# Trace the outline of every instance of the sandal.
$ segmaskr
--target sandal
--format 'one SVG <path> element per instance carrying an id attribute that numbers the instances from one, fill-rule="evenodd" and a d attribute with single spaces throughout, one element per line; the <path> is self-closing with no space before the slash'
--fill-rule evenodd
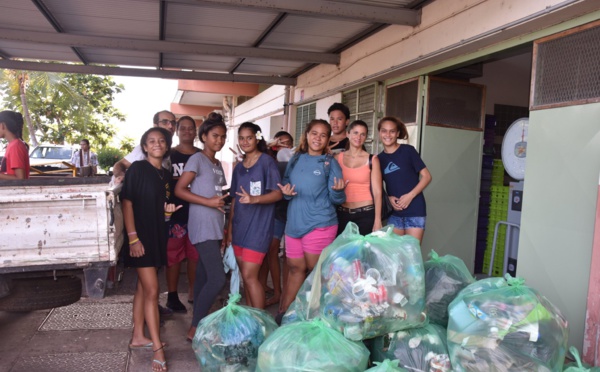
<path id="1" fill-rule="evenodd" d="M 152 371 L 158 372 L 167 371 L 166 360 L 162 361 L 157 359 L 153 359 L 152 362 Z M 153 350 L 153 353 L 155 353 L 163 349 L 164 349 L 164 343 L 160 348 Z M 159 369 L 154 369 L 155 365 L 157 365 L 161 368 Z"/>
<path id="2" fill-rule="evenodd" d="M 152 369 L 154 371 L 167 371 L 166 361 L 160 361 L 156 359 L 153 359 L 152 364 L 153 364 Z M 158 365 L 160 368 L 160 370 L 155 370 L 154 368 L 154 364 Z"/>

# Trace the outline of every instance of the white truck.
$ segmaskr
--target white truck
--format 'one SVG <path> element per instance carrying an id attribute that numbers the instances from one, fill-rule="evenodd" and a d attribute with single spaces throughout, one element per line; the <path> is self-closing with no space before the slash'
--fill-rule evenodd
<path id="1" fill-rule="evenodd" d="M 35 177 L 28 180 L 12 181 L 0 181 L 0 310 L 11 311 L 29 311 L 64 306 L 78 301 L 82 294 L 81 272 L 84 276 L 85 292 L 89 297 L 101 299 L 104 295 L 109 268 L 116 265 L 123 238 L 123 220 L 118 195 L 118 189 L 109 188 L 109 176 L 88 178 L 58 177 Z"/>

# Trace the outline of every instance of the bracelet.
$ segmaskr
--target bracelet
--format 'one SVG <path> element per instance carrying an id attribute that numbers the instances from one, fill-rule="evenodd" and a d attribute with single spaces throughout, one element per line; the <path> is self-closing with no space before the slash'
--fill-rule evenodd
<path id="1" fill-rule="evenodd" d="M 164 212 L 165 216 L 170 216 L 174 213 L 171 212 Z"/>
<path id="2" fill-rule="evenodd" d="M 132 245 L 140 241 L 140 240 L 141 239 L 137 238 L 134 240 L 129 242 L 129 245 Z"/>
<path id="3" fill-rule="evenodd" d="M 137 232 L 133 231 L 135 232 L 132 232 L 128 233 L 128 236 L 135 235 L 137 235 Z"/>

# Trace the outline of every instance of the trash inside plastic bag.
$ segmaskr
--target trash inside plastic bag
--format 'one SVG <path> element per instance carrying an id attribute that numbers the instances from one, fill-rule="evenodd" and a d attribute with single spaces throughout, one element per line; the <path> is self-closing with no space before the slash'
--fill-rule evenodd
<path id="1" fill-rule="evenodd" d="M 366 370 L 365 372 L 407 372 L 409 371 L 405 369 L 398 366 L 399 363 L 398 360 L 393 360 L 385 359 L 384 361 L 380 362 L 374 362 L 375 366 Z"/>
<path id="2" fill-rule="evenodd" d="M 575 360 L 575 363 L 570 363 L 565 366 L 564 372 L 600 372 L 600 367 L 592 367 L 582 362 L 578 350 L 574 347 L 570 347 L 569 350 Z"/>
<path id="3" fill-rule="evenodd" d="M 209 315 L 200 321 L 192 345 L 194 352 L 202 370 L 213 371 L 254 371 L 256 367 L 256 361 L 259 347 L 278 327 L 271 315 L 265 311 L 240 305 L 238 303 L 241 297 L 239 294 L 230 294 L 229 301 L 225 307 Z"/>
<path id="4" fill-rule="evenodd" d="M 424 263 L 425 273 L 426 308 L 429 321 L 446 327 L 448 322 L 448 306 L 463 288 L 475 282 L 475 280 L 462 260 L 456 256 L 448 255 L 440 257 L 434 250 L 430 254 L 430 259 Z"/>
<path id="5" fill-rule="evenodd" d="M 263 343 L 259 349 L 257 367 L 256 372 L 302 371 L 363 372 L 367 367 L 369 352 L 363 344 L 348 340 L 341 334 L 319 319 L 314 319 L 310 321 L 292 323 L 279 328 Z"/>
<path id="6" fill-rule="evenodd" d="M 514 278 L 507 274 L 505 278 L 491 278 L 478 281 L 466 287 L 449 306 L 449 318 L 447 338 L 451 362 L 455 371 L 558 371 L 562 370 L 567 347 L 568 323 L 558 309 L 550 301 L 533 289 L 524 285 L 524 279 Z"/>
<path id="7" fill-rule="evenodd" d="M 371 359 L 374 361 L 381 361 L 387 359 L 395 359 L 399 361 L 399 366 L 415 372 L 448 372 L 452 370 L 449 358 L 446 342 L 446 330 L 441 326 L 434 324 L 429 324 L 424 327 L 405 330 L 387 334 L 373 339 L 371 350 Z"/>
<path id="8" fill-rule="evenodd" d="M 230 243 L 225 250 L 223 261 L 224 269 L 227 274 L 231 269 L 230 288 L 230 293 L 235 294 L 239 293 L 240 281 L 240 273 L 238 265 L 235 257 L 234 250 Z"/>
<path id="9" fill-rule="evenodd" d="M 358 226 L 351 222 L 340 236 L 323 251 L 315 268 L 312 284 L 306 284 L 300 291 L 299 306 L 294 305 L 294 310 L 299 308 L 306 312 L 298 318 L 309 319 L 318 316 L 345 335 L 348 339 L 356 341 L 423 324 L 426 320 L 424 311 L 425 301 L 424 269 L 418 240 L 411 236 L 400 236 L 393 233 L 393 226 L 387 226 L 364 237 L 358 233 Z M 304 295 L 308 297 L 308 309 L 304 304 Z M 310 285 L 309 295 L 305 295 Z"/>

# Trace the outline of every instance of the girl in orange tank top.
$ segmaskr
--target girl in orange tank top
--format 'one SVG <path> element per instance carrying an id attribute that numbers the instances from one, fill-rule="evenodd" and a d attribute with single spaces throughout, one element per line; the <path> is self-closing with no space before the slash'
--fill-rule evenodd
<path id="1" fill-rule="evenodd" d="M 382 177 L 377 156 L 372 157 L 370 167 L 369 162 L 370 155 L 366 150 L 364 145 L 368 132 L 368 125 L 363 121 L 357 120 L 348 125 L 347 132 L 348 141 L 345 151 L 337 155 L 337 159 L 342 169 L 344 179 L 349 181 L 345 189 L 346 201 L 341 205 L 337 207 L 338 223 L 338 236 L 344 230 L 348 222 L 353 222 L 357 224 L 361 235 L 366 235 L 382 227 L 381 212 Z"/>

